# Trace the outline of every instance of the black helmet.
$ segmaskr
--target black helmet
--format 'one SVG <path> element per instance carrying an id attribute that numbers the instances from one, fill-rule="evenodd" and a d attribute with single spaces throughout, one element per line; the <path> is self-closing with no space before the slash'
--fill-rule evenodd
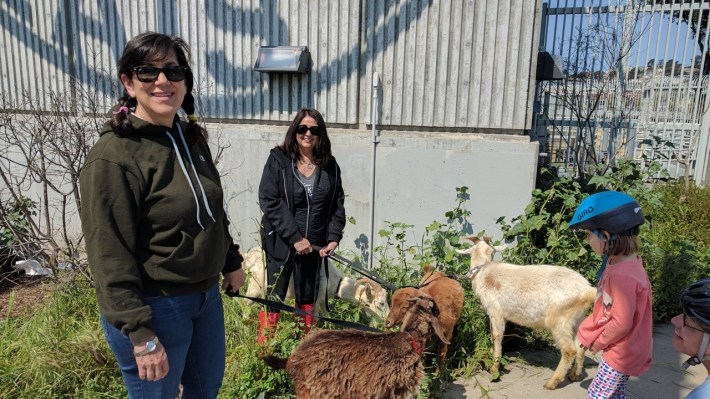
<path id="1" fill-rule="evenodd" d="M 690 285 L 683 290 L 680 297 L 680 303 L 685 314 L 698 320 L 702 329 L 710 334 L 710 278 L 704 278 Z"/>
<path id="2" fill-rule="evenodd" d="M 591 195 L 583 200 L 576 210 L 569 227 L 572 229 L 582 229 L 589 230 L 602 229 L 612 234 L 629 235 L 637 235 L 639 231 L 635 228 L 644 223 L 645 220 L 639 204 L 634 198 L 624 193 L 613 191 L 605 191 Z"/>

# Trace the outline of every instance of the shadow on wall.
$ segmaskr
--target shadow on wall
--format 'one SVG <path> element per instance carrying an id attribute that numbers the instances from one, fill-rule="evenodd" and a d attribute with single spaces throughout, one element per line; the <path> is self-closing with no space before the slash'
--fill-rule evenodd
<path id="1" fill-rule="evenodd" d="M 108 48 L 117 62 L 127 41 L 125 23 L 118 17 L 122 14 L 115 1 L 101 1 L 92 15 L 80 14 L 79 8 L 88 8 L 85 0 L 58 3 L 51 29 L 54 40 L 47 41 L 31 30 L 42 21 L 32 21 L 32 16 L 40 14 L 39 10 L 34 10 L 30 1 L 13 2 L 2 0 L 4 6 L 0 11 L 0 25 L 7 35 L 12 35 L 30 52 L 48 62 L 80 84 L 96 86 L 101 94 L 111 98 L 118 97 L 111 71 L 97 69 L 95 58 L 101 54 L 85 54 L 86 45 L 80 45 L 79 40 L 94 44 L 97 53 L 103 48 Z M 314 106 L 313 94 L 327 91 L 339 81 L 326 78 L 334 74 L 347 75 L 354 71 L 341 72 L 343 64 L 357 70 L 362 79 L 367 69 L 358 67 L 378 57 L 386 48 L 395 44 L 397 40 L 389 40 L 401 36 L 410 29 L 435 0 L 408 0 L 381 5 L 368 3 L 371 14 L 361 17 L 377 21 L 383 20 L 368 37 L 385 38 L 366 45 L 367 51 L 362 52 L 359 39 L 352 47 L 313 72 L 313 86 L 310 74 L 301 77 L 285 76 L 294 95 L 290 99 L 291 104 L 269 104 L 270 111 L 290 112 L 292 107 Z M 205 1 L 207 19 L 213 24 L 211 28 L 236 37 L 251 35 L 253 45 L 280 45 L 292 42 L 287 22 L 277 16 L 279 2 L 262 0 L 258 9 L 251 10 L 234 7 L 230 1 Z M 261 88 L 261 74 L 252 71 L 252 65 L 238 65 L 229 61 L 222 49 L 200 49 L 197 43 L 190 43 L 193 54 L 193 62 L 197 58 L 206 60 L 206 71 L 200 71 L 201 76 L 211 75 L 212 83 L 226 88 L 222 95 L 200 96 L 206 108 L 224 99 L 237 109 L 244 103 L 243 99 L 251 96 L 260 97 L 259 90 L 243 90 L 247 88 Z M 157 0 L 155 8 L 157 31 L 168 34 L 179 34 L 180 19 L 190 18 L 180 11 L 180 2 Z M 113 41 L 100 26 L 110 24 L 111 35 L 120 39 Z M 209 117 L 218 116 L 216 112 L 202 112 Z M 207 91 L 207 87 L 202 86 L 197 91 Z M 253 29 L 246 31 L 253 26 L 268 33 Z M 265 79 L 281 79 L 268 75 Z M 8 13 L 8 9 L 14 9 L 16 13 Z M 321 29 L 318 25 L 307 29 Z M 316 93 L 309 92 L 314 85 Z"/>

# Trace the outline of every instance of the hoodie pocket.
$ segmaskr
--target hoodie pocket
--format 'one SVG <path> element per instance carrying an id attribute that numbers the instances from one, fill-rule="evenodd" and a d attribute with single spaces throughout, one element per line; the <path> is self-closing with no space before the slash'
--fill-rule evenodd
<path id="1" fill-rule="evenodd" d="M 195 271 L 199 269 L 194 264 L 196 259 L 195 248 L 195 241 L 193 237 L 183 231 L 180 243 L 169 256 L 159 261 L 155 262 L 155 267 L 154 274 L 157 280 L 165 280 L 177 282 L 190 282 L 194 280 Z"/>

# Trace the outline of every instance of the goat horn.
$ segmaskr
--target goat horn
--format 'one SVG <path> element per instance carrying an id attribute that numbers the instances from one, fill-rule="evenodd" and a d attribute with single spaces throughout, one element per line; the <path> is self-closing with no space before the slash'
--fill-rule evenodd
<path id="1" fill-rule="evenodd" d="M 480 238 L 476 236 L 470 236 L 468 237 L 463 237 L 466 239 L 471 241 L 475 244 L 479 242 L 480 240 Z"/>

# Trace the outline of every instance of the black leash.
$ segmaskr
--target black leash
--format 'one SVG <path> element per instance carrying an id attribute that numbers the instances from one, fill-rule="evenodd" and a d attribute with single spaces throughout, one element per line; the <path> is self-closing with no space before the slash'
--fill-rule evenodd
<path id="1" fill-rule="evenodd" d="M 302 316 L 309 316 L 324 320 L 336 325 L 347 328 L 354 328 L 363 331 L 379 333 L 384 331 L 363 324 L 336 319 L 320 316 L 315 316 L 311 313 L 306 312 L 300 309 L 278 302 L 272 300 L 242 295 L 238 293 L 234 293 L 230 291 L 231 287 L 229 287 L 225 292 L 225 294 L 230 297 L 236 297 L 245 298 L 272 308 L 290 312 Z"/>
<path id="2" fill-rule="evenodd" d="M 393 284 L 384 280 L 378 276 L 356 265 L 351 261 L 331 251 L 328 255 L 328 257 L 342 264 L 347 266 L 362 275 L 366 277 L 371 279 L 392 292 L 398 288 Z M 323 248 L 318 246 L 312 245 L 313 250 L 318 251 Z"/>

